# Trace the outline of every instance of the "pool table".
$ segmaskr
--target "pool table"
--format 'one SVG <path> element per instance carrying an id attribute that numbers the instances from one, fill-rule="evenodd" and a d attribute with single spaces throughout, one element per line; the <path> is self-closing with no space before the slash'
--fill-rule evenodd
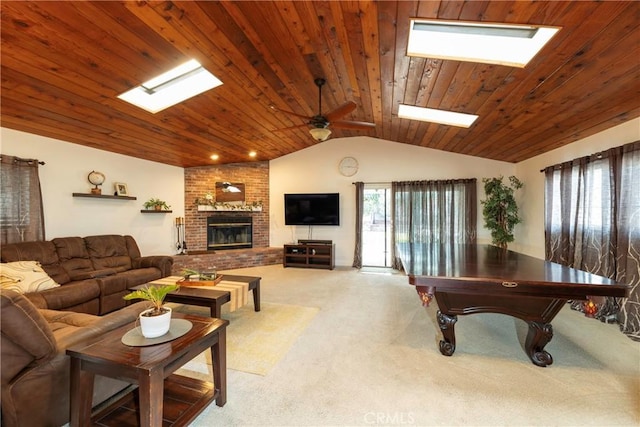
<path id="1" fill-rule="evenodd" d="M 423 305 L 428 306 L 435 296 L 438 305 L 437 320 L 443 336 L 439 344 L 442 355 L 450 356 L 454 353 L 456 345 L 454 327 L 458 315 L 481 313 L 501 313 L 519 318 L 528 323 L 529 330 L 525 343 L 525 351 L 535 365 L 545 367 L 553 363 L 553 357 L 543 349 L 553 336 L 551 322 L 568 300 L 586 300 L 591 296 L 628 297 L 629 287 L 610 279 L 491 245 L 460 245 L 398 244 L 397 250 L 411 285 L 415 286 Z"/>

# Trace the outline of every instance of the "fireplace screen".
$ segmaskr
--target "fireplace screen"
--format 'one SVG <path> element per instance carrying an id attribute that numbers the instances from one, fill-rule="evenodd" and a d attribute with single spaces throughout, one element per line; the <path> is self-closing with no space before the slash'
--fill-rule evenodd
<path id="1" fill-rule="evenodd" d="M 208 250 L 222 250 L 231 249 L 252 248 L 252 217 L 223 217 L 213 216 L 207 218 L 207 246 Z"/>

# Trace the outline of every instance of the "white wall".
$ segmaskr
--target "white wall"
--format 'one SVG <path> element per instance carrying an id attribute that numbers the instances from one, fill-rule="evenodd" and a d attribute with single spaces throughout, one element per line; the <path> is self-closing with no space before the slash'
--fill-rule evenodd
<path id="1" fill-rule="evenodd" d="M 36 158 L 47 163 L 39 168 L 44 207 L 46 240 L 58 237 L 106 234 L 130 234 L 135 238 L 143 255 L 166 254 L 175 254 L 175 217 L 184 216 L 184 169 L 130 157 L 1 127 L 1 153 L 26 158 Z M 135 201 L 105 199 L 73 198 L 72 193 L 88 193 L 92 186 L 87 180 L 87 176 L 93 169 L 105 174 L 106 180 L 102 186 L 102 194 L 113 194 L 113 182 L 127 183 L 129 195 L 137 197 Z M 168 202 L 173 212 L 169 214 L 142 214 L 143 203 L 153 196 Z"/>
<path id="2" fill-rule="evenodd" d="M 517 250 L 544 259 L 544 174 L 540 172 L 543 168 L 562 162 L 589 155 L 628 143 L 640 140 L 640 117 L 560 148 L 516 164 L 516 175 L 526 184 L 519 196 L 518 202 L 523 218 L 523 223 L 516 228 L 515 234 L 517 244 L 512 247 Z"/>
<path id="3" fill-rule="evenodd" d="M 484 159 L 366 137 L 331 139 L 308 148 L 274 160 L 270 162 L 270 246 L 277 246 L 308 238 L 333 240 L 336 245 L 336 265 L 347 266 L 352 265 L 355 240 L 355 189 L 352 183 L 356 181 L 369 182 L 385 182 L 409 180 L 472 178 L 478 178 L 478 224 L 479 242 L 490 242 L 490 235 L 482 226 L 480 200 L 484 198 L 482 178 L 513 175 L 515 171 L 515 164 Z M 285 226 L 283 194 L 295 193 L 340 192 L 341 216 L 341 225 L 336 227 L 330 226 L 314 226 L 309 237 L 309 226 Z M 338 163 L 345 156 L 355 157 L 359 163 L 359 172 L 350 178 L 339 174 Z"/>
<path id="4" fill-rule="evenodd" d="M 396 180 L 412 180 L 458 178 L 478 178 L 478 201 L 484 199 L 482 178 L 516 174 L 526 185 L 516 194 L 524 222 L 516 228 L 516 241 L 509 247 L 540 258 L 544 258 L 544 177 L 540 170 L 547 166 L 590 154 L 640 139 L 640 117 L 574 143 L 515 165 L 365 137 L 332 139 L 270 162 L 270 244 L 275 247 L 304 238 L 331 239 L 336 243 L 336 264 L 347 266 L 352 264 L 355 230 L 354 224 L 355 206 L 353 181 L 388 182 Z M 174 253 L 175 236 L 174 217 L 184 216 L 184 172 L 182 168 L 164 165 L 0 127 L 0 153 L 38 159 L 47 163 L 39 169 L 45 206 L 46 237 L 80 236 L 109 233 L 134 235 L 144 255 Z M 292 192 L 339 192 L 341 196 L 341 225 L 337 227 L 314 227 L 310 237 L 308 227 L 284 226 L 283 194 Z M 125 182 L 136 201 L 72 198 L 72 192 L 88 192 L 91 186 L 86 179 L 88 173 L 95 169 L 107 175 L 102 192 L 112 191 L 112 182 Z M 173 214 L 141 214 L 142 203 L 151 197 L 157 197 L 167 201 L 172 206 Z M 338 171 L 338 163 L 345 155 L 357 158 L 360 164 L 359 172 L 354 177 L 342 177 Z M 479 242 L 489 242 L 490 235 L 482 226 L 481 205 L 478 209 Z"/>

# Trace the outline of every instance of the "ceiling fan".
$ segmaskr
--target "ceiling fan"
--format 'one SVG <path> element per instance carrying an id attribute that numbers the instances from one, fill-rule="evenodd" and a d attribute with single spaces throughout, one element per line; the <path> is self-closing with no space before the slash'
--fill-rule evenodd
<path id="1" fill-rule="evenodd" d="M 311 125 L 311 128 L 309 131 L 313 138 L 319 142 L 326 141 L 331 134 L 329 126 L 336 128 L 363 130 L 370 129 L 375 127 L 375 123 L 357 121 L 343 120 L 337 120 L 355 110 L 357 106 L 355 102 L 349 101 L 330 112 L 326 114 L 322 115 L 322 87 L 327 81 L 322 78 L 316 78 L 314 82 L 318 88 L 318 114 L 311 117 L 292 112 L 276 109 L 279 111 L 291 115 L 305 119 L 307 123 L 279 130 L 281 131 L 288 130 Z"/>

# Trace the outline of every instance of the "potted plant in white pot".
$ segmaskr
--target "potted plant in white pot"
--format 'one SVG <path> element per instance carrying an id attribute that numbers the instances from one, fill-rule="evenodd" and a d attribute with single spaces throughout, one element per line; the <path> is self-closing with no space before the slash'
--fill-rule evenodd
<path id="1" fill-rule="evenodd" d="M 146 300 L 152 302 L 152 307 L 140 313 L 139 317 L 141 330 L 142 335 L 146 338 L 155 338 L 166 334 L 170 329 L 172 309 L 163 305 L 166 295 L 179 289 L 179 285 L 173 284 L 171 285 L 163 285 L 159 286 L 149 285 L 141 289 L 136 290 L 123 297 L 125 300 L 140 299 Z"/>
<path id="2" fill-rule="evenodd" d="M 514 176 L 510 176 L 508 185 L 503 182 L 503 176 L 495 178 L 484 178 L 483 180 L 485 193 L 487 198 L 481 201 L 483 208 L 482 212 L 485 222 L 485 227 L 491 232 L 492 244 L 506 250 L 508 243 L 514 240 L 513 230 L 515 225 L 522 221 L 518 213 L 518 207 L 514 195 L 515 190 L 523 187 L 523 183 L 519 179 Z"/>

